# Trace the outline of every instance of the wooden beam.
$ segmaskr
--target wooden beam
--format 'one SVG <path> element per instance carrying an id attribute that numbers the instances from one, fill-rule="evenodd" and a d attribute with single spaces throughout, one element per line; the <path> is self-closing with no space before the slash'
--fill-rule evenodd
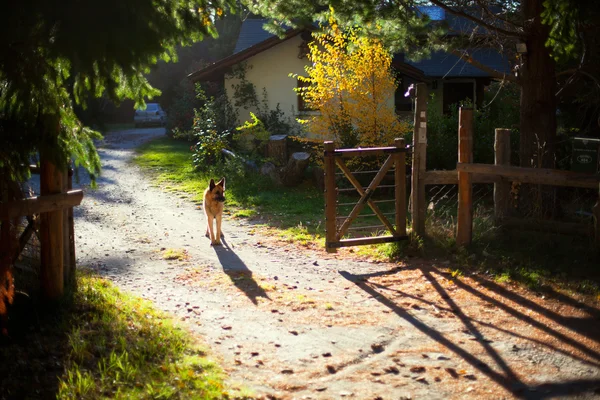
<path id="1" fill-rule="evenodd" d="M 381 236 L 377 237 L 360 238 L 350 239 L 345 239 L 335 242 L 327 244 L 328 249 L 331 248 L 336 249 L 334 248 L 345 247 L 362 245 L 375 244 L 397 242 L 409 239 L 409 236 Z"/>
<path id="2" fill-rule="evenodd" d="M 458 171 L 456 170 L 433 170 L 422 172 L 422 177 L 425 185 L 458 185 Z M 502 177 L 497 175 L 485 174 L 472 174 L 472 183 L 494 183 L 502 181 Z"/>
<path id="3" fill-rule="evenodd" d="M 346 232 L 350 224 L 358 215 L 364 207 L 365 204 L 369 203 L 369 199 L 373 192 L 387 173 L 394 163 L 394 158 L 390 155 L 369 185 L 366 190 L 362 191 L 361 198 L 354 207 L 347 218 L 342 225 L 336 235 L 336 240 L 339 240 Z M 394 234 L 397 234 L 394 228 L 376 206 L 375 207 L 371 206 L 372 209 L 378 216 L 390 231 Z"/>
<path id="4" fill-rule="evenodd" d="M 337 226 L 336 222 L 337 208 L 337 189 L 335 181 L 335 157 L 334 159 L 335 145 L 331 140 L 324 143 L 324 164 L 325 202 L 325 210 L 326 222 L 325 226 L 326 230 L 326 251 L 330 253 L 335 253 L 336 249 L 328 246 L 330 245 L 328 244 L 336 241 Z"/>
<path id="5" fill-rule="evenodd" d="M 79 205 L 83 198 L 83 190 L 72 190 L 66 193 L 44 195 L 32 197 L 21 200 L 9 202 L 0 205 L 0 220 L 4 221 L 22 216 L 26 216 L 45 213 L 54 211 L 58 211 Z"/>
<path id="6" fill-rule="evenodd" d="M 599 253 L 600 251 L 600 183 L 598 186 L 598 200 L 593 208 L 594 222 L 594 229 L 595 243 L 596 249 Z"/>
<path id="7" fill-rule="evenodd" d="M 528 168 L 512 166 L 503 166 L 487 164 L 466 164 L 458 162 L 456 170 L 472 173 L 500 175 L 511 180 L 523 183 L 541 184 L 545 185 L 588 188 L 596 189 L 600 181 L 600 174 L 590 174 L 543 168 Z"/>
<path id="8" fill-rule="evenodd" d="M 370 196 L 367 196 L 367 192 L 362 188 L 362 184 L 355 178 L 342 159 L 335 159 L 338 166 L 344 173 L 347 179 L 350 181 L 361 196 L 361 200 L 365 197 L 368 204 L 374 213 L 392 234 L 397 235 L 397 233 L 392 224 L 387 219 L 384 214 L 370 198 Z M 358 214 L 354 215 L 353 212 L 358 207 L 359 201 L 342 225 L 336 237 L 336 241 L 346 232 L 350 223 Z"/>
<path id="9" fill-rule="evenodd" d="M 494 185 L 494 216 L 496 224 L 504 217 L 508 216 L 510 208 L 510 194 L 511 186 L 509 182 L 498 181 Z M 510 144 L 510 137 L 511 131 L 508 129 L 495 129 L 495 142 L 494 146 L 495 156 L 495 165 L 510 166 L 511 151 Z"/>
<path id="10" fill-rule="evenodd" d="M 59 300 L 64 294 L 64 279 L 63 272 L 64 262 L 63 253 L 64 249 L 63 242 L 63 214 L 62 207 L 52 207 L 51 209 L 41 214 L 40 233 L 41 260 L 40 275 L 40 283 L 42 295 L 45 300 L 52 301 Z M 66 176 L 66 168 L 63 172 L 54 162 L 48 150 L 40 153 L 41 166 L 40 179 L 41 198 L 48 195 L 58 195 L 62 194 L 63 186 L 63 182 Z"/>
<path id="11" fill-rule="evenodd" d="M 472 236 L 473 203 L 471 174 L 467 171 L 458 170 L 458 195 L 457 228 L 456 241 L 459 246 L 466 246 L 471 244 Z M 459 151 L 458 158 L 459 162 L 467 164 L 473 162 L 473 110 L 469 108 L 465 108 L 461 107 L 459 111 Z"/>
<path id="12" fill-rule="evenodd" d="M 427 125 L 427 86 L 423 83 L 416 84 L 416 93 L 414 123 L 411 183 L 411 204 L 412 232 L 418 236 L 424 237 L 425 233 L 426 203 L 425 192 L 425 186 L 423 176 L 426 170 Z"/>
<path id="13" fill-rule="evenodd" d="M 406 152 L 401 152 L 396 154 L 395 155 L 395 170 L 394 174 L 395 180 L 395 216 L 396 236 L 406 236 L 406 215 L 407 211 L 406 202 Z M 395 143 L 396 147 L 404 149 L 406 148 L 404 138 L 396 138 Z"/>
<path id="14" fill-rule="evenodd" d="M 499 225 L 506 228 L 511 228 L 515 229 L 537 231 L 549 233 L 555 233 L 569 235 L 590 236 L 593 228 L 590 223 L 572 223 L 548 220 L 532 219 L 525 219 L 514 217 L 506 217 L 500 221 Z"/>
<path id="15" fill-rule="evenodd" d="M 406 148 L 388 147 L 375 147 L 371 148 L 366 148 L 344 149 L 339 149 L 335 150 L 335 155 L 339 157 L 345 157 L 368 156 L 372 156 L 390 154 L 406 152 Z"/>

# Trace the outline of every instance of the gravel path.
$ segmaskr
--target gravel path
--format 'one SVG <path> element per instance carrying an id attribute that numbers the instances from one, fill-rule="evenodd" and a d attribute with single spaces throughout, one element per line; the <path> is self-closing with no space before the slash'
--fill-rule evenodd
<path id="1" fill-rule="evenodd" d="M 157 189 L 130 161 L 135 147 L 146 140 L 165 134 L 163 128 L 108 133 L 99 146 L 104 168 L 96 190 L 85 189 L 85 199 L 75 212 L 77 264 L 89 266 L 124 289 L 153 301 L 157 307 L 175 315 L 203 339 L 229 375 L 230 385 L 250 388 L 257 397 L 296 399 L 503 398 L 593 398 L 600 395 L 600 313 L 598 305 L 556 293 L 552 296 L 529 293 L 474 277 L 454 279 L 442 265 L 417 261 L 409 265 L 368 262 L 297 247 L 262 236 L 251 222 L 228 219 L 224 220 L 225 246 L 212 248 L 204 236 L 205 224 L 202 210 L 186 198 Z M 163 258 L 167 249 L 184 256 L 179 260 Z"/>

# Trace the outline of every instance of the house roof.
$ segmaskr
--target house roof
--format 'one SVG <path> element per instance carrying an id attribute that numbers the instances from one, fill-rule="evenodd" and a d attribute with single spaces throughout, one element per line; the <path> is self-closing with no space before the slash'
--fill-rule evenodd
<path id="1" fill-rule="evenodd" d="M 265 30 L 263 27 L 267 20 L 263 19 L 246 19 L 242 24 L 233 54 L 235 54 L 253 46 L 259 43 L 275 36 L 275 35 Z"/>
<path id="2" fill-rule="evenodd" d="M 228 68 L 274 46 L 303 32 L 303 29 L 288 29 L 282 39 L 264 29 L 263 25 L 268 21 L 264 19 L 248 19 L 243 22 L 233 54 L 187 76 L 193 81 L 197 81 L 214 79 L 222 74 Z M 406 61 L 401 57 L 394 57 L 394 67 L 401 72 L 418 80 L 426 80 L 426 78 L 489 77 L 490 74 L 466 62 L 454 55 L 443 52 L 434 52 L 430 58 L 416 62 Z M 492 49 L 481 49 L 470 52 L 473 59 L 501 73 L 510 74 L 510 67 L 507 60 L 499 53 Z M 426 10 L 428 14 L 433 13 L 431 18 L 437 20 L 444 18 L 458 29 L 459 21 L 463 24 L 471 22 L 444 13 L 434 14 L 439 11 L 434 8 Z"/>
<path id="3" fill-rule="evenodd" d="M 262 27 L 266 20 L 247 19 L 243 24 L 240 30 L 240 34 L 233 54 L 210 65 L 204 68 L 189 74 L 188 78 L 195 82 L 205 80 L 213 79 L 223 74 L 226 69 L 247 59 L 278 44 L 290 39 L 305 31 L 302 29 L 288 29 L 282 38 L 265 31 Z"/>
<path id="4" fill-rule="evenodd" d="M 490 74 L 478 68 L 453 54 L 440 51 L 432 53 L 430 58 L 419 61 L 418 62 L 406 60 L 405 63 L 422 70 L 427 77 L 438 78 L 478 77 L 489 77 Z M 507 59 L 504 56 L 493 49 L 477 49 L 469 51 L 469 55 L 476 61 L 490 68 L 502 73 L 510 74 L 511 69 Z"/>

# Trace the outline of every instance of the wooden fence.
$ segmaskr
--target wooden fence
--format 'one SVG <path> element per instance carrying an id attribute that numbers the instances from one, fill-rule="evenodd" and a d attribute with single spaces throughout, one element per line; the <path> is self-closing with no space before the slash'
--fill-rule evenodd
<path id="1" fill-rule="evenodd" d="M 510 166 L 510 129 L 495 129 L 495 164 L 473 164 L 473 110 L 468 108 L 460 108 L 458 132 L 459 140 L 457 169 L 448 171 L 426 171 L 427 126 L 426 109 L 427 89 L 425 84 L 418 84 L 416 90 L 416 101 L 415 124 L 413 139 L 412 181 L 411 204 L 413 233 L 421 236 L 425 235 L 425 222 L 426 212 L 425 185 L 458 185 L 458 207 L 456 241 L 460 245 L 467 245 L 471 243 L 472 237 L 473 207 L 472 185 L 476 183 L 494 183 L 494 213 L 496 224 L 509 227 L 516 226 L 521 228 L 534 227 L 545 229 L 551 227 L 560 231 L 583 231 L 593 234 L 596 247 L 600 250 L 600 175 L 541 168 L 527 168 Z M 580 225 L 537 220 L 529 221 L 509 217 L 510 190 L 512 182 L 557 186 L 598 189 L 598 201 L 593 208 L 594 224 L 592 230 Z"/>
<path id="2" fill-rule="evenodd" d="M 335 149 L 333 142 L 325 142 L 324 162 L 325 178 L 326 247 L 327 252 L 336 252 L 339 247 L 381 243 L 394 242 L 408 239 L 406 232 L 406 149 L 404 139 L 396 139 L 393 147 L 366 148 L 354 149 Z M 391 235 L 383 236 L 351 238 L 343 238 L 352 223 L 360 213 L 367 204 Z M 365 188 L 347 167 L 343 158 L 385 155 L 389 155 L 369 185 Z M 394 195 L 395 215 L 394 224 L 391 223 L 377 205 L 377 201 L 371 199 L 372 194 L 380 184 L 386 174 L 394 166 Z M 335 175 L 336 167 L 339 168 L 360 196 L 349 215 L 341 217 L 337 217 L 338 191 Z M 339 218 L 344 219 L 341 224 L 336 223 Z"/>
<path id="3" fill-rule="evenodd" d="M 37 233 L 40 239 L 41 249 L 40 259 L 41 263 L 40 275 L 41 293 L 44 298 L 51 300 L 56 300 L 63 296 L 65 285 L 75 284 L 75 260 L 73 207 L 79 205 L 83 198 L 83 190 L 72 190 L 72 170 L 68 171 L 59 170 L 54 164 L 47 162 L 42 162 L 40 167 L 32 166 L 31 171 L 40 175 L 40 183 L 41 195 L 0 204 L 0 221 L 4 224 L 22 217 L 27 217 L 28 224 L 20 236 L 18 242 L 18 252 L 15 256 L 15 261 L 33 233 Z M 32 216 L 40 214 L 39 222 Z"/>

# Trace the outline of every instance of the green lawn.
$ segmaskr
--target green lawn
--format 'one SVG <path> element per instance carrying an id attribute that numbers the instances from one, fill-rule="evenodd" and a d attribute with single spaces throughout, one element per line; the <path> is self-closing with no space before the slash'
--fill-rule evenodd
<path id="1" fill-rule="evenodd" d="M 24 360 L 24 363 L 0 362 L 0 382 L 7 398 L 110 399 L 223 399 L 232 396 L 223 383 L 224 375 L 219 366 L 208 359 L 205 351 L 187 331 L 177 325 L 172 318 L 157 310 L 146 300 L 125 294 L 106 280 L 85 271 L 79 273 L 77 291 L 71 301 L 47 312 L 41 312 L 32 325 L 38 328 L 21 333 L 16 325 L 11 333 L 20 339 L 0 347 L 0 360 Z M 32 313 L 22 313 L 19 318 L 31 318 Z M 236 398 L 244 398 L 236 392 Z"/>
<path id="2" fill-rule="evenodd" d="M 323 194 L 313 186 L 307 184 L 296 188 L 284 188 L 272 184 L 268 178 L 248 171 L 246 166 L 238 164 L 212 167 L 210 172 L 199 172 L 192 167 L 192 155 L 189 142 L 178 141 L 165 137 L 147 143 L 138 149 L 134 162 L 148 171 L 153 177 L 155 183 L 165 190 L 188 194 L 193 201 L 201 203 L 203 194 L 211 178 L 218 179 L 222 176 L 226 176 L 226 208 L 231 215 L 238 218 L 254 218 L 268 226 L 276 228 L 281 235 L 298 238 L 302 240 L 320 241 L 324 234 L 324 205 Z"/>

